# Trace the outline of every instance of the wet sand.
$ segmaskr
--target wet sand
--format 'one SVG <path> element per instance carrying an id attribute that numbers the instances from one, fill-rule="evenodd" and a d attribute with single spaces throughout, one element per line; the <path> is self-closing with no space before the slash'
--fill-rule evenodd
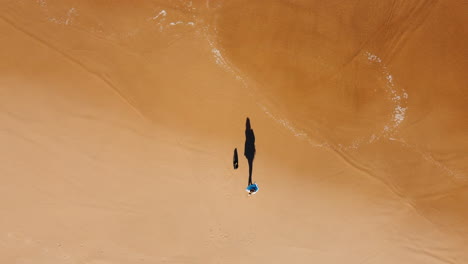
<path id="1" fill-rule="evenodd" d="M 347 3 L 342 1 L 144 1 L 138 3 L 119 1 L 38 0 L 34 1 L 6 1 L 0 8 L 1 53 L 0 68 L 0 139 L 2 162 L 0 169 L 0 263 L 251 263 L 468 263 L 468 105 L 466 6 L 460 1 L 396 1 Z M 250 198 L 245 191 L 249 168 L 244 154 L 245 118 L 249 117 L 257 140 L 252 179 L 260 185 L 260 191 Z M 234 170 L 231 157 L 235 147 L 239 152 L 239 169 Z"/>

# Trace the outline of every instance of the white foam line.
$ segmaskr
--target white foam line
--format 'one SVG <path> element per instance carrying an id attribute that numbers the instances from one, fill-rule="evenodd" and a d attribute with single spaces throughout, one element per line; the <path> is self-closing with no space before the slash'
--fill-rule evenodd
<path id="1" fill-rule="evenodd" d="M 248 86 L 246 81 L 239 70 L 234 67 L 222 54 L 222 53 L 215 45 L 214 41 L 209 37 L 207 28 L 205 28 L 205 35 L 216 63 L 220 66 L 226 71 L 232 74 L 237 80 L 241 82 L 246 89 Z M 305 132 L 294 127 L 288 120 L 275 117 L 267 108 L 266 106 L 262 104 L 257 102 L 257 104 L 267 116 L 286 129 L 291 132 L 294 136 L 302 139 L 307 141 L 311 145 L 315 147 L 323 147 L 328 144 L 316 144 Z"/>
<path id="2" fill-rule="evenodd" d="M 376 55 L 366 51 L 367 58 L 370 62 L 378 64 L 386 80 L 385 91 L 389 94 L 390 98 L 395 104 L 394 109 L 392 113 L 392 118 L 391 123 L 384 126 L 383 131 L 386 136 L 390 136 L 400 125 L 404 121 L 406 117 L 408 93 L 403 89 L 399 89 L 395 88 L 394 78 L 390 73 L 386 65 L 382 63 L 382 59 Z M 376 140 L 371 138 L 371 142 Z"/>
<path id="3" fill-rule="evenodd" d="M 48 21 L 61 25 L 71 25 L 75 17 L 78 15 L 75 7 L 70 8 L 67 12 L 65 16 L 65 17 L 58 18 L 51 16 L 48 8 L 46 0 L 36 0 L 36 2 L 40 7 L 42 11 L 45 14 Z"/>
<path id="4" fill-rule="evenodd" d="M 302 140 L 305 140 L 310 146 L 315 147 L 326 148 L 331 149 L 329 144 L 326 142 L 318 144 L 319 143 L 314 142 L 311 138 L 305 131 L 298 129 L 291 124 L 288 120 L 275 117 L 267 108 L 267 107 L 259 103 L 257 103 L 268 117 L 280 125 L 284 128 L 289 131 L 296 137 Z"/>
<path id="5" fill-rule="evenodd" d="M 380 58 L 375 55 L 370 53 L 371 52 L 366 52 L 366 54 L 368 58 L 369 61 L 381 63 L 382 62 Z"/>
<path id="6" fill-rule="evenodd" d="M 400 89 L 396 88 L 393 75 L 390 74 L 386 65 L 385 65 L 380 57 L 376 55 L 369 52 L 365 52 L 367 59 L 372 63 L 377 64 L 381 71 L 386 82 L 384 88 L 385 92 L 389 95 L 389 99 L 394 103 L 394 108 L 391 114 L 391 118 L 387 124 L 385 124 L 381 131 L 377 134 L 373 134 L 367 139 L 364 137 L 355 139 L 350 145 L 346 146 L 339 144 L 338 148 L 342 150 L 358 149 L 361 144 L 369 144 L 374 142 L 378 140 L 383 137 L 392 140 L 391 136 L 392 136 L 397 129 L 406 118 L 407 104 L 408 95 L 404 89 Z"/>
<path id="7" fill-rule="evenodd" d="M 217 48 L 214 42 L 210 37 L 208 33 L 208 28 L 204 29 L 205 36 L 211 49 L 211 53 L 212 53 L 216 63 L 220 66 L 226 71 L 232 74 L 236 79 L 236 80 L 240 81 L 245 88 L 249 87 L 248 86 L 247 83 L 243 77 L 242 76 L 241 72 L 237 69 L 223 56 L 221 51 Z"/>
<path id="8" fill-rule="evenodd" d="M 65 22 L 65 23 L 67 26 L 70 22 L 71 24 L 72 18 L 73 20 L 72 15 L 74 15 L 75 14 L 76 16 L 76 10 L 74 7 L 70 9 L 67 13 L 67 18 Z"/>
<path id="9" fill-rule="evenodd" d="M 153 20 L 157 21 L 157 25 L 159 25 L 159 31 L 161 31 L 162 32 L 165 26 L 173 26 L 180 25 L 195 26 L 195 22 L 189 21 L 190 22 L 185 22 L 181 21 L 171 22 L 168 24 L 164 21 L 166 21 L 167 12 L 165 10 L 161 10 L 158 14 L 154 16 L 147 19 L 147 21 Z"/>
<path id="10" fill-rule="evenodd" d="M 391 96 L 390 99 L 395 103 L 395 107 L 392 113 L 392 118 L 389 124 L 385 125 L 381 133 L 372 135 L 366 142 L 371 143 L 379 139 L 383 136 L 389 137 L 405 119 L 406 115 L 407 107 L 405 107 L 408 95 L 404 89 L 399 90 L 395 89 L 394 78 L 388 71 L 386 66 L 382 65 L 382 59 L 376 55 L 369 52 L 365 52 L 369 61 L 379 64 L 386 80 L 386 92 Z M 267 108 L 267 107 L 258 103 L 265 114 L 290 132 L 296 137 L 304 139 L 313 146 L 326 147 L 329 143 L 317 144 L 309 137 L 307 133 L 294 127 L 289 121 L 274 116 Z M 217 48 L 206 32 L 205 33 L 216 63 L 222 67 L 228 72 L 234 75 L 237 80 L 241 81 L 245 88 L 247 87 L 247 83 L 236 68 L 223 56 L 221 51 Z M 364 138 L 353 140 L 351 145 L 348 146 L 338 145 L 338 148 L 343 150 L 356 149 L 366 140 Z"/>
<path id="11" fill-rule="evenodd" d="M 72 7 L 73 8 L 70 8 L 66 14 L 66 16 L 67 17 L 58 19 L 55 17 L 49 17 L 48 20 L 54 23 L 61 25 L 68 25 L 72 24 L 73 21 L 75 16 L 77 16 L 77 13 L 76 8 Z M 45 7 L 45 12 L 48 13 L 48 9 L 46 8 Z"/>
<path id="12" fill-rule="evenodd" d="M 171 22 L 169 25 L 173 26 L 181 24 L 183 24 L 183 22 L 182 21 L 179 21 L 175 22 Z"/>
<path id="13" fill-rule="evenodd" d="M 171 26 L 180 25 L 184 25 L 193 26 L 196 24 L 193 22 L 189 22 L 185 23 L 181 21 L 176 21 L 178 22 L 172 22 L 168 24 Z"/>
<path id="14" fill-rule="evenodd" d="M 392 119 L 393 123 L 385 125 L 383 134 L 387 136 L 389 140 L 400 142 L 404 146 L 411 149 L 417 153 L 418 153 L 427 161 L 441 170 L 445 172 L 449 175 L 455 178 L 464 178 L 464 175 L 457 173 L 442 163 L 434 159 L 429 153 L 422 151 L 415 147 L 405 142 L 404 140 L 395 138 L 390 136 L 400 125 L 404 121 L 406 116 L 407 106 L 407 100 L 409 96 L 407 92 L 403 89 L 395 89 L 394 79 L 392 75 L 390 74 L 386 65 L 382 65 L 382 60 L 377 56 L 369 52 L 365 52 L 369 61 L 378 63 L 379 64 L 387 82 L 386 85 L 386 91 L 390 94 L 391 98 L 390 99 L 395 103 L 395 107 L 392 114 Z M 370 143 L 381 136 L 376 136 L 373 134 L 369 141 Z"/>
<path id="15" fill-rule="evenodd" d="M 154 20 L 158 19 L 160 16 L 164 17 L 168 14 L 167 13 L 165 10 L 161 10 L 163 11 L 160 11 L 157 15 L 152 18 Z"/>
<path id="16" fill-rule="evenodd" d="M 299 130 L 297 129 L 286 120 L 284 119 L 277 118 L 269 111 L 268 110 L 266 106 L 259 104 L 265 114 L 278 123 L 291 132 L 294 136 L 302 138 L 308 138 L 307 133 L 303 132 L 305 131 Z"/>

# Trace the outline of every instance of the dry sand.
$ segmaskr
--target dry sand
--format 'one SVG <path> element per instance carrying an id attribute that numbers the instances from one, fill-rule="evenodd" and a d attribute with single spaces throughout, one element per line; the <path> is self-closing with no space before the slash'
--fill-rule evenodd
<path id="1" fill-rule="evenodd" d="M 304 1 L 200 1 L 4 0 L 0 6 L 0 144 L 1 148 L 0 185 L 0 263 L 37 264 L 73 263 L 94 264 L 135 263 L 364 263 L 387 264 L 468 263 L 468 63 L 467 4 L 463 1 Z M 248 166 L 243 154 L 245 117 L 250 116 L 257 140 L 253 179 L 260 184 L 260 193 L 248 198 L 246 191 Z M 240 169 L 232 169 L 232 150 L 237 147 L 240 153 Z"/>

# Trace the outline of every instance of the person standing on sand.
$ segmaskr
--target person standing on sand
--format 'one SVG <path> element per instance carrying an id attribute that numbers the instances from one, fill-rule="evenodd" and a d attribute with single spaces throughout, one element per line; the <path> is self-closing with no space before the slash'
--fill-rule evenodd
<path id="1" fill-rule="evenodd" d="M 256 152 L 255 145 L 255 137 L 254 132 L 251 128 L 251 126 L 249 118 L 247 116 L 246 125 L 245 135 L 246 139 L 245 141 L 244 156 L 247 158 L 249 166 L 249 173 L 248 186 L 252 185 L 252 177 L 253 163 Z"/>

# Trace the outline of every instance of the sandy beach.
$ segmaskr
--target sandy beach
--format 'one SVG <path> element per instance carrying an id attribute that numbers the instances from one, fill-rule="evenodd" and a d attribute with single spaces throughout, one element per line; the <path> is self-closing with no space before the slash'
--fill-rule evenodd
<path id="1" fill-rule="evenodd" d="M 175 0 L 136 1 L 48 0 L 22 1 L 4 0 L 0 8 L 0 215 L 0 264 L 118 264 L 129 263 L 236 264 L 240 263 L 403 264 L 468 264 L 468 26 L 467 5 L 462 1 L 329 1 L 277 0 L 273 1 Z M 252 178 L 261 189 L 250 197 L 245 190 L 250 169 L 244 153 L 247 117 L 256 136 Z M 233 150 L 239 151 L 239 169 L 233 169 Z"/>

